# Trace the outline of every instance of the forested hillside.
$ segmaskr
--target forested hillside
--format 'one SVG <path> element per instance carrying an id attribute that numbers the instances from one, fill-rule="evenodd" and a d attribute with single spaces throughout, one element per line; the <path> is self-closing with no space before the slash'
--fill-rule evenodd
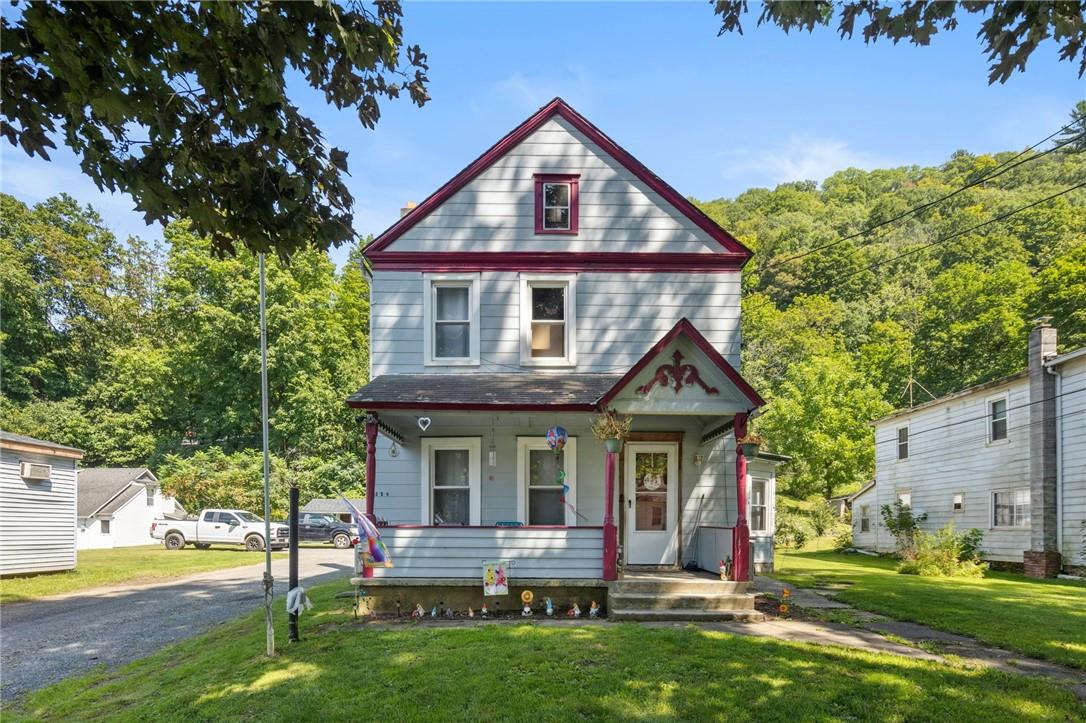
<path id="1" fill-rule="evenodd" d="M 1031 318 L 1052 314 L 1064 349 L 1086 344 L 1086 190 L 1064 191 L 1086 181 L 1086 153 L 1073 143 L 1056 152 L 975 156 L 961 151 L 940 167 L 842 171 L 821 182 L 792 183 L 700 205 L 757 253 L 745 272 L 743 374 L 772 402 L 756 424 L 774 450 L 795 457 L 780 491 L 799 497 L 847 492 L 873 473 L 870 420 L 908 403 L 907 383 L 917 401 L 1012 372 L 1025 365 L 1025 342 Z M 122 243 L 94 211 L 63 195 L 31 208 L 4 195 L 0 199 L 0 375 L 0 427 L 87 449 L 86 465 L 150 465 L 185 504 L 259 506 L 260 432 L 256 261 L 249 253 L 221 260 L 182 223 L 168 227 L 164 250 L 132 238 Z M 288 482 L 301 484 L 305 496 L 362 491 L 361 431 L 342 399 L 364 381 L 367 367 L 368 292 L 355 250 L 351 262 L 338 272 L 323 253 L 298 252 L 288 267 L 269 261 L 269 354 L 275 505 L 281 511 Z M 941 198 L 988 175 L 989 179 L 945 200 Z M 908 209 L 936 201 L 924 212 L 906 216 Z"/>
<path id="2" fill-rule="evenodd" d="M 756 252 L 744 275 L 742 373 L 772 402 L 756 424 L 774 450 L 795 457 L 783 489 L 793 496 L 830 495 L 854 489 L 873 473 L 873 447 L 869 422 L 894 408 L 909 406 L 909 386 L 916 402 L 1018 371 L 1026 365 L 1026 342 L 1031 319 L 1050 314 L 1059 330 L 1061 351 L 1086 345 L 1086 188 L 1086 144 L 1081 137 L 1056 151 L 981 155 L 959 152 L 941 167 L 841 171 L 819 183 L 786 183 L 773 190 L 752 189 L 735 198 L 700 203 L 706 212 Z M 989 179 L 944 200 L 940 199 L 983 178 Z M 933 204 L 921 213 L 907 215 L 908 209 Z"/>

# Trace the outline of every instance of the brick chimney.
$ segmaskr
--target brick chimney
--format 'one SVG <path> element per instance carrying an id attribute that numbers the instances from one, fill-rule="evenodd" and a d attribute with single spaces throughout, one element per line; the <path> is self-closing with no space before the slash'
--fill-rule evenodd
<path id="1" fill-rule="evenodd" d="M 400 209 L 400 214 L 401 218 L 406 215 L 413 210 L 417 206 L 416 202 L 412 201 L 407 201 L 405 206 Z"/>
<path id="2" fill-rule="evenodd" d="M 1050 325 L 1051 316 L 1036 319 L 1028 342 L 1028 367 L 1030 410 L 1029 442 L 1030 458 L 1031 519 L 1030 524 L 1030 549 L 1024 552 L 1024 568 L 1027 575 L 1040 578 L 1054 577 L 1061 569 L 1061 557 L 1057 542 L 1057 483 L 1056 462 L 1057 458 L 1056 381 L 1054 375 L 1049 373 L 1044 363 L 1057 353 L 1057 329 Z"/>

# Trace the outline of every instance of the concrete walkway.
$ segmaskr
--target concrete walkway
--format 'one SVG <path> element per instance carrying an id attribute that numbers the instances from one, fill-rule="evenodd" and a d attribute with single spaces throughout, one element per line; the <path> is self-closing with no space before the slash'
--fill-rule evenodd
<path id="1" fill-rule="evenodd" d="M 789 590 L 792 605 L 797 608 L 816 611 L 829 610 L 851 613 L 852 624 L 815 622 L 792 620 L 777 620 L 746 627 L 751 631 L 728 630 L 737 634 L 763 634 L 753 629 L 762 626 L 785 626 L 782 630 L 799 637 L 785 637 L 791 640 L 842 645 L 880 652 L 905 653 L 885 648 L 886 644 L 920 652 L 934 648 L 940 653 L 925 653 L 926 659 L 946 661 L 946 655 L 953 655 L 967 665 L 991 668 L 1012 674 L 1050 678 L 1068 684 L 1080 699 L 1086 700 L 1086 672 L 1054 663 L 1047 662 L 981 643 L 972 638 L 935 629 L 919 624 L 895 620 L 878 614 L 860 610 L 831 597 L 832 591 L 797 588 L 772 578 L 757 576 L 754 587 L 761 593 L 780 599 L 785 588 Z M 892 642 L 887 635 L 907 641 L 911 646 Z M 873 644 L 872 638 L 867 635 L 884 642 Z"/>

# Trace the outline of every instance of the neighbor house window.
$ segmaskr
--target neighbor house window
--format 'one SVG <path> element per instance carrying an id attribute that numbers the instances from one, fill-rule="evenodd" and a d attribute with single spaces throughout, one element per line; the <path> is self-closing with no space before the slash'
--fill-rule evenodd
<path id="1" fill-rule="evenodd" d="M 952 508 L 954 512 L 960 512 L 964 510 L 964 493 L 955 493 L 952 498 Z"/>
<path id="2" fill-rule="evenodd" d="M 908 427 L 901 427 L 897 429 L 897 460 L 904 460 L 908 459 L 909 453 L 909 431 Z"/>
<path id="3" fill-rule="evenodd" d="M 422 524 L 443 525 L 480 525 L 480 438 L 422 438 L 422 477 L 423 491 Z"/>
<path id="4" fill-rule="evenodd" d="M 767 531 L 767 517 L 768 513 L 767 496 L 767 483 L 765 479 L 751 478 L 750 499 L 750 532 L 763 532 Z"/>
<path id="5" fill-rule="evenodd" d="M 992 492 L 993 522 L 993 527 L 1026 528 L 1030 527 L 1030 492 L 1028 488 L 999 491 Z"/>
<path id="6" fill-rule="evenodd" d="M 544 437 L 518 437 L 517 444 L 518 519 L 529 525 L 576 525 L 577 467 L 577 439 L 571 436 L 562 450 L 557 452 L 551 449 Z"/>
<path id="7" fill-rule="evenodd" d="M 1007 397 L 989 400 L 988 404 L 989 408 L 989 442 L 994 442 L 1006 439 L 1008 431 L 1007 402 Z"/>
<path id="8" fill-rule="evenodd" d="M 870 531 L 870 505 L 861 505 L 860 510 L 860 532 L 865 533 Z"/>
<path id="9" fill-rule="evenodd" d="M 110 520 L 104 519 L 100 521 L 100 530 L 102 534 L 110 534 Z"/>
<path id="10" fill-rule="evenodd" d="M 911 494 L 911 490 L 904 490 L 897 493 L 897 499 L 901 504 L 904 507 L 912 508 Z"/>
<path id="11" fill-rule="evenodd" d="M 525 274 L 520 276 L 522 363 L 529 365 L 551 366 L 565 366 L 575 364 L 576 288 L 576 275 L 529 275 Z"/>
<path id="12" fill-rule="evenodd" d="M 473 365 L 479 363 L 479 329 L 478 274 L 435 274 L 424 277 L 424 324 L 425 363 L 429 365 Z"/>
<path id="13" fill-rule="evenodd" d="M 146 493 L 146 504 L 149 508 L 154 505 L 155 495 L 155 488 L 150 486 L 145 487 Z"/>
<path id="14" fill-rule="evenodd" d="M 579 176 L 568 174 L 535 174 L 535 233 L 540 234 L 576 234 L 578 230 L 578 194 Z"/>

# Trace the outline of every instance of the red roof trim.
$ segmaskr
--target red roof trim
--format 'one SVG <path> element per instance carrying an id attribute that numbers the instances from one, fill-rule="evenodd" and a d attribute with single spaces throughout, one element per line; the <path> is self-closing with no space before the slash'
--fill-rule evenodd
<path id="1" fill-rule="evenodd" d="M 687 217 L 729 252 L 749 258 L 752 254 L 750 250 L 712 220 L 678 192 L 561 99 L 555 98 L 518 126 L 375 239 L 363 252 L 373 262 L 374 255 L 384 251 L 391 243 L 429 214 L 455 193 L 555 115 L 561 116 Z"/>
<path id="2" fill-rule="evenodd" d="M 599 401 L 599 406 L 604 409 L 617 395 L 624 388 L 676 338 L 681 334 L 685 334 L 710 360 L 718 368 L 728 377 L 752 404 L 754 408 L 763 406 L 765 401 L 696 328 L 685 316 L 647 352 Z"/>
<path id="3" fill-rule="evenodd" d="M 544 252 L 401 252 L 385 251 L 374 255 L 371 259 L 372 269 L 388 271 L 516 271 L 529 270 L 535 272 L 617 271 L 622 272 L 684 272 L 691 273 L 738 272 L 749 257 L 741 254 L 688 253 Z"/>

